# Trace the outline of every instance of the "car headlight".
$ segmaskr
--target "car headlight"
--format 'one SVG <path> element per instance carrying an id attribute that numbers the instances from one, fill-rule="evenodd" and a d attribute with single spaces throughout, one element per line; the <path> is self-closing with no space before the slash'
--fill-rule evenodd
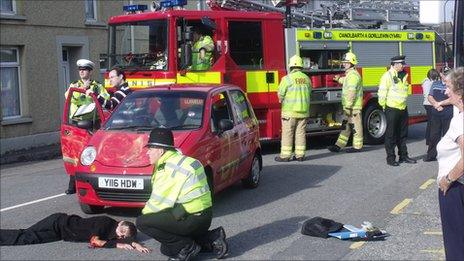
<path id="1" fill-rule="evenodd" d="M 81 154 L 80 160 L 82 165 L 88 166 L 89 165 L 93 163 L 96 157 L 96 155 L 97 153 L 95 148 L 91 146 L 84 149 Z"/>

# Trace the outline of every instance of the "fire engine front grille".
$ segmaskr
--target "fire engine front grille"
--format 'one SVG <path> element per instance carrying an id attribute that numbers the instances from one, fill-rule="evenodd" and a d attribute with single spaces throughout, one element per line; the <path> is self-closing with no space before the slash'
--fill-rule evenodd
<path id="1" fill-rule="evenodd" d="M 150 194 L 151 193 L 138 192 L 134 192 L 132 191 L 128 193 L 129 192 L 115 192 L 99 191 L 97 190 L 96 192 L 99 197 L 104 200 L 113 201 L 135 202 L 140 202 L 144 203 L 149 200 Z"/>

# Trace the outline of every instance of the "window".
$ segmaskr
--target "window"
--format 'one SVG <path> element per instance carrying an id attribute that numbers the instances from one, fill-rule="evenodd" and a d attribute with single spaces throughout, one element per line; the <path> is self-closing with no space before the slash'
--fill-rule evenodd
<path id="1" fill-rule="evenodd" d="M 85 0 L 85 15 L 86 21 L 96 21 L 97 19 L 96 11 L 97 9 L 96 0 Z"/>
<path id="2" fill-rule="evenodd" d="M 231 120 L 231 116 L 225 92 L 222 93 L 218 94 L 217 94 L 212 97 L 213 104 L 212 105 L 212 131 L 214 132 L 218 130 L 219 130 L 219 122 L 224 119 L 226 119 Z"/>
<path id="3" fill-rule="evenodd" d="M 244 69 L 262 69 L 264 64 L 263 55 L 263 47 L 261 23 L 259 22 L 234 22 L 229 22 L 230 53 L 232 58 L 237 65 Z M 246 34 L 242 32 L 247 32 Z"/>
<path id="4" fill-rule="evenodd" d="M 1 0 L 0 3 L 0 13 L 3 14 L 16 14 L 16 1 L 14 0 Z"/>
<path id="5" fill-rule="evenodd" d="M 243 122 L 250 118 L 250 113 L 247 101 L 243 93 L 237 90 L 237 91 L 230 91 L 232 103 L 232 107 L 235 114 L 239 123 Z"/>
<path id="6" fill-rule="evenodd" d="M 20 75 L 19 52 L 17 48 L 0 48 L 0 65 L 1 99 L 2 119 L 5 119 L 18 117 L 21 115 L 20 92 Z"/>

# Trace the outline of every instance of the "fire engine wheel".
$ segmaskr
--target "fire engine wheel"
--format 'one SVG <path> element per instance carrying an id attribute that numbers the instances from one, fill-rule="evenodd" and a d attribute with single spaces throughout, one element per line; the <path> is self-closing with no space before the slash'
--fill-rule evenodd
<path id="1" fill-rule="evenodd" d="M 247 177 L 241 180 L 244 187 L 252 189 L 258 187 L 260 179 L 260 173 L 261 169 L 260 164 L 260 157 L 256 154 L 253 159 L 249 174 Z"/>
<path id="2" fill-rule="evenodd" d="M 371 144 L 381 144 L 383 143 L 387 125 L 386 116 L 383 110 L 375 103 L 371 103 L 365 110 L 363 114 L 363 121 L 364 139 L 366 143 Z"/>
<path id="3" fill-rule="evenodd" d="M 104 206 L 100 206 L 90 205 L 82 203 L 80 203 L 81 210 L 86 214 L 97 214 L 102 212 L 104 208 Z"/>

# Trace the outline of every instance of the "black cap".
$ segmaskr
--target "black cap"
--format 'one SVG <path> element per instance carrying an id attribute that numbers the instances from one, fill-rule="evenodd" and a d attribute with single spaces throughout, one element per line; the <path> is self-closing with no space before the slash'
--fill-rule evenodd
<path id="1" fill-rule="evenodd" d="M 391 62 L 394 63 L 405 63 L 405 60 L 406 56 L 404 55 L 398 55 L 400 56 L 395 56 L 391 58 Z"/>
<path id="2" fill-rule="evenodd" d="M 149 139 L 146 145 L 144 146 L 149 147 L 156 147 L 173 149 L 174 148 L 174 140 L 172 131 L 170 129 L 162 128 L 154 128 L 150 133 Z"/>
<path id="3" fill-rule="evenodd" d="M 314 217 L 304 222 L 301 231 L 302 234 L 316 237 L 327 238 L 329 233 L 335 232 L 342 229 L 343 228 L 343 224 L 334 221 L 329 219 L 327 219 L 320 217 Z"/>

